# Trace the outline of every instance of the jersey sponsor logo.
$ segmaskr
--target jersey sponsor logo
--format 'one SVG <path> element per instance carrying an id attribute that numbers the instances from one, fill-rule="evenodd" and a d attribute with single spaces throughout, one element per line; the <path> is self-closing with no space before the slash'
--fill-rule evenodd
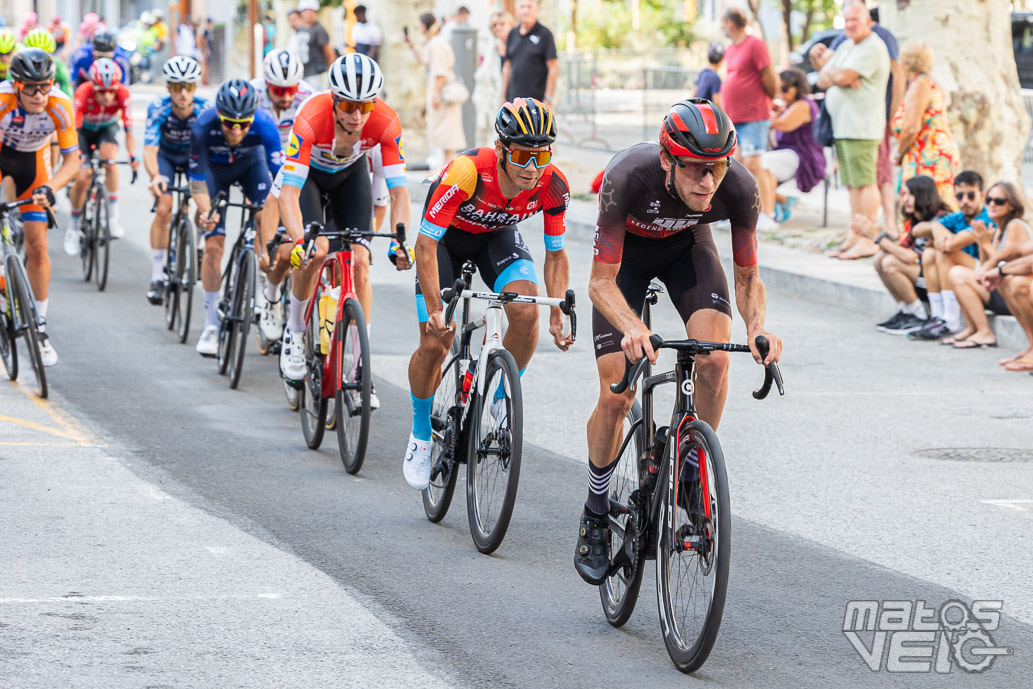
<path id="1" fill-rule="evenodd" d="M 402 140 L 402 135 L 395 138 L 395 143 L 398 150 L 399 159 L 402 161 L 405 159 Z"/>
<path id="2" fill-rule="evenodd" d="M 646 212 L 652 214 L 659 214 L 661 202 L 658 198 L 650 203 L 648 207 Z"/>
<path id="3" fill-rule="evenodd" d="M 451 186 L 445 191 L 441 197 L 431 208 L 428 215 L 435 215 L 440 212 L 446 203 L 458 192 L 460 188 L 458 184 L 456 184 Z"/>
<path id="4" fill-rule="evenodd" d="M 292 131 L 289 139 L 286 156 L 296 156 L 300 150 L 302 140 L 296 133 Z"/>
<path id="5" fill-rule="evenodd" d="M 650 222 L 642 221 L 629 215 L 628 224 L 636 228 L 647 232 L 664 234 L 677 232 L 686 228 L 696 225 L 699 221 L 699 217 L 685 218 L 657 218 Z"/>
<path id="6" fill-rule="evenodd" d="M 294 164 L 290 163 L 283 165 L 283 167 L 284 171 L 289 172 L 294 172 L 296 168 Z"/>
<path id="7" fill-rule="evenodd" d="M 529 210 L 533 209 L 537 206 L 539 202 L 536 200 L 531 200 L 526 204 L 526 208 Z"/>

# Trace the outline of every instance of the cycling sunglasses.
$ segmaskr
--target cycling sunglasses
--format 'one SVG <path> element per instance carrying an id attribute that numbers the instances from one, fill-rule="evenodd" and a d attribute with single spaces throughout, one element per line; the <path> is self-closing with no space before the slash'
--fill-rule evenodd
<path id="1" fill-rule="evenodd" d="M 334 101 L 335 108 L 339 111 L 346 114 L 351 113 L 357 110 L 362 114 L 366 114 L 372 112 L 376 104 L 376 98 L 368 101 L 358 101 L 344 100 L 335 98 Z"/>
<path id="2" fill-rule="evenodd" d="M 297 85 L 293 86 L 284 86 L 268 85 L 267 88 L 269 93 L 273 96 L 280 98 L 295 96 L 298 92 L 299 88 Z"/>
<path id="3" fill-rule="evenodd" d="M 703 179 L 707 171 L 712 172 L 716 180 L 721 180 L 726 175 L 729 165 L 729 160 L 728 158 L 707 162 L 685 161 L 675 156 L 670 156 L 677 167 L 685 169 L 694 180 L 698 181 Z"/>
<path id="4" fill-rule="evenodd" d="M 20 82 L 15 82 L 19 90 L 27 96 L 33 96 L 39 94 L 48 95 L 53 85 L 53 81 L 48 81 L 50 82 L 28 84 Z"/>
<path id="5" fill-rule="evenodd" d="M 250 127 L 254 120 L 254 116 L 243 119 L 236 119 L 224 116 L 219 113 L 219 119 L 222 126 L 227 129 L 246 129 Z"/>
<path id="6" fill-rule="evenodd" d="M 180 82 L 178 83 L 172 83 L 168 84 L 169 91 L 173 93 L 190 92 L 196 91 L 197 83 L 188 83 Z"/>
<path id="7" fill-rule="evenodd" d="M 550 164 L 552 155 L 551 150 L 537 151 L 531 151 L 504 147 L 508 154 L 508 162 L 518 167 L 526 168 L 533 160 L 536 168 L 542 168 Z"/>

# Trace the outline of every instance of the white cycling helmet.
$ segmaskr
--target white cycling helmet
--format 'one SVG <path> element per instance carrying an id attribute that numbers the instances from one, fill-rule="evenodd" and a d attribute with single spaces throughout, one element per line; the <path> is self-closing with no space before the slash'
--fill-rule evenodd
<path id="1" fill-rule="evenodd" d="M 193 58 L 181 55 L 170 59 L 163 65 L 163 75 L 167 83 L 196 83 L 200 81 L 202 72 L 199 63 Z"/>
<path id="2" fill-rule="evenodd" d="M 375 98 L 383 86 L 383 74 L 378 64 L 372 59 L 365 55 L 358 53 L 350 53 L 336 59 L 331 65 L 328 71 L 328 77 L 330 90 L 337 98 L 354 101 L 366 101 Z"/>
<path id="3" fill-rule="evenodd" d="M 273 50 L 266 55 L 263 61 L 264 76 L 267 83 L 280 87 L 288 87 L 297 85 L 303 77 L 304 68 L 298 56 L 286 50 Z"/>

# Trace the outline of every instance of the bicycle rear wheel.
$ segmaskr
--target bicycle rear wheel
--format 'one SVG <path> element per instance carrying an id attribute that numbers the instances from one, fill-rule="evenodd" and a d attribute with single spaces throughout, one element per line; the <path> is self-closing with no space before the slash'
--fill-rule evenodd
<path id="1" fill-rule="evenodd" d="M 633 550 L 627 566 L 616 571 L 599 586 L 600 597 L 605 616 L 611 625 L 618 627 L 627 622 L 635 608 L 643 577 L 643 560 L 636 537 L 641 525 L 630 513 L 619 513 L 611 508 L 609 515 L 611 561 L 619 548 L 625 547 L 625 540 L 630 534 Z M 641 486 L 641 461 L 644 451 L 644 431 L 640 423 L 632 432 L 632 426 L 643 418 L 637 400 L 625 419 L 623 436 L 626 440 L 630 432 L 635 434 L 624 448 L 611 475 L 609 499 L 627 508 L 632 494 Z M 641 515 L 648 506 L 637 504 L 632 506 Z"/>
<path id="2" fill-rule="evenodd" d="M 657 547 L 657 589 L 662 632 L 671 659 L 682 672 L 692 672 L 703 665 L 715 643 L 723 614 L 731 553 L 731 517 L 727 478 L 723 456 L 716 434 L 706 422 L 697 420 L 686 424 L 679 437 L 677 460 L 667 459 L 672 471 L 677 469 L 679 478 L 661 488 L 664 492 L 659 521 Z M 685 459 L 697 454 L 702 471 Z M 708 502 L 710 514 L 705 513 Z"/>
<path id="3" fill-rule="evenodd" d="M 233 296 L 230 327 L 234 331 L 230 351 L 230 387 L 235 390 L 239 384 L 248 338 L 248 331 L 252 323 L 254 310 L 254 293 L 256 281 L 257 263 L 254 252 L 246 247 L 240 257 Z"/>
<path id="4" fill-rule="evenodd" d="M 342 461 L 347 473 L 354 474 L 361 469 L 366 453 L 371 412 L 371 370 L 370 351 L 364 314 L 360 302 L 350 297 L 345 303 L 342 318 L 336 323 L 337 333 L 338 361 L 337 372 L 340 377 L 336 392 L 336 429 Z"/>
<path id="5" fill-rule="evenodd" d="M 38 318 L 34 301 L 26 274 L 16 255 L 9 254 L 7 258 L 6 279 L 13 301 L 13 307 L 21 326 L 20 334 L 23 336 L 32 370 L 35 376 L 35 387 L 39 397 L 46 398 L 48 394 L 47 382 L 38 342 Z"/>
<path id="6" fill-rule="evenodd" d="M 306 372 L 302 387 L 298 392 L 299 408 L 302 428 L 306 443 L 310 449 L 315 450 L 319 448 L 324 437 L 328 404 L 328 400 L 322 396 L 323 380 L 325 372 L 325 358 L 319 351 L 319 325 L 318 305 L 322 290 L 317 286 L 310 303 L 311 310 L 306 324 L 305 347 Z"/>
<path id="7" fill-rule="evenodd" d="M 85 282 L 91 281 L 93 274 L 96 255 L 94 239 L 96 235 L 94 224 L 96 200 L 87 199 L 80 217 L 80 252 L 82 275 Z"/>
<path id="8" fill-rule="evenodd" d="M 196 246 L 196 233 L 190 220 L 184 217 L 179 224 L 177 247 L 177 267 L 174 279 L 178 295 L 177 299 L 176 330 L 180 343 L 185 343 L 189 336 L 194 288 L 197 273 Z"/>
<path id="9" fill-rule="evenodd" d="M 284 395 L 289 409 L 296 412 L 298 411 L 300 402 L 299 397 L 300 392 L 298 388 L 293 385 L 286 380 L 283 380 Z M 289 273 L 282 283 L 280 303 L 283 309 L 284 323 L 288 322 L 289 310 L 289 299 L 291 292 L 291 279 Z"/>
<path id="10" fill-rule="evenodd" d="M 179 308 L 180 290 L 178 280 L 178 274 L 180 270 L 180 241 L 178 224 L 170 228 L 164 268 L 163 303 L 164 318 L 167 330 L 174 330 L 177 322 Z"/>
<path id="11" fill-rule="evenodd" d="M 433 398 L 431 414 L 432 434 L 432 475 L 429 485 L 421 493 L 426 516 L 433 524 L 442 520 L 449 509 L 457 481 L 459 456 L 451 456 L 453 449 L 457 455 L 464 450 L 459 438 L 460 430 L 461 408 L 457 406 L 456 393 L 459 387 L 459 347 L 457 338 L 453 338 L 449 355 L 443 367 L 441 380 Z"/>
<path id="12" fill-rule="evenodd" d="M 10 380 L 16 380 L 18 375 L 18 365 L 15 325 L 15 312 L 14 307 L 15 301 L 12 295 L 11 284 L 6 278 L 6 270 L 5 266 L 0 266 L 4 276 L 2 298 L 2 310 L 0 310 L 0 357 L 3 361 L 5 369 Z"/>
<path id="13" fill-rule="evenodd" d="M 233 338 L 236 330 L 232 327 L 232 306 L 239 266 L 237 252 L 232 252 L 221 283 L 220 298 L 218 310 L 220 314 L 217 357 L 218 368 L 220 375 L 225 375 L 229 366 L 230 354 L 233 347 Z"/>
<path id="14" fill-rule="evenodd" d="M 95 209 L 96 217 L 95 227 L 96 233 L 94 237 L 95 271 L 94 275 L 98 291 L 104 291 L 107 285 L 110 255 L 110 247 L 111 241 L 108 208 L 106 194 L 103 190 L 98 193 L 97 202 Z"/>
<path id="15" fill-rule="evenodd" d="M 522 442 L 522 398 L 518 368 L 512 354 L 503 349 L 498 349 L 489 356 L 483 375 L 485 380 L 484 396 L 477 395 L 473 403 L 473 413 L 469 431 L 467 478 L 467 499 L 469 526 L 474 543 L 480 552 L 489 554 L 499 547 L 509 526 L 518 488 Z"/>

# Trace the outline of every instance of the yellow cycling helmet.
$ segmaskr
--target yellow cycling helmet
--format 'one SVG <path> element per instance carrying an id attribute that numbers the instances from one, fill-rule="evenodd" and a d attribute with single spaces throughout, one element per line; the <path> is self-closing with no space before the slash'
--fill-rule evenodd
<path id="1" fill-rule="evenodd" d="M 13 52 L 16 46 L 15 35 L 9 30 L 0 30 L 0 54 L 7 54 Z"/>
<path id="2" fill-rule="evenodd" d="M 56 41 L 51 33 L 45 29 L 41 28 L 36 28 L 29 32 L 24 39 L 24 46 L 30 48 L 38 48 L 52 54 L 56 51 L 57 47 Z"/>

